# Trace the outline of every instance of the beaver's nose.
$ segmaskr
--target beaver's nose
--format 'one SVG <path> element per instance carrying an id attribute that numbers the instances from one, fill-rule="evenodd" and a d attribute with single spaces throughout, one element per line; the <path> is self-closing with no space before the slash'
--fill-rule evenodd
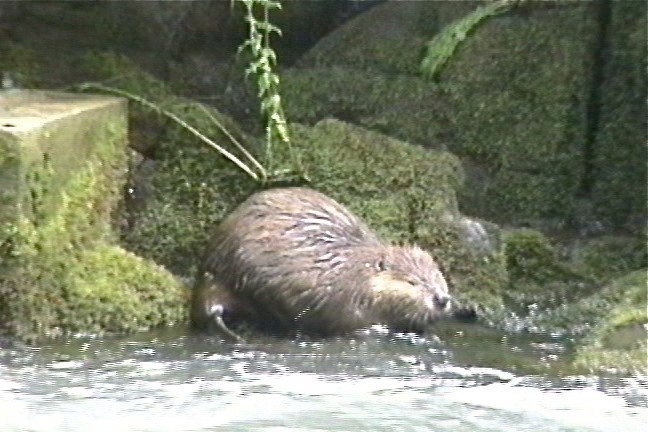
<path id="1" fill-rule="evenodd" d="M 448 304 L 450 300 L 450 296 L 443 294 L 434 294 L 433 299 L 434 297 L 434 302 L 437 304 L 440 309 L 444 309 Z"/>

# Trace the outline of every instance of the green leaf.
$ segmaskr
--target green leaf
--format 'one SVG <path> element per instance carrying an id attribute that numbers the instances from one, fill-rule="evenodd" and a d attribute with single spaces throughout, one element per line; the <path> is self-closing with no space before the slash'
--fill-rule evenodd
<path id="1" fill-rule="evenodd" d="M 423 76 L 434 80 L 438 79 L 442 69 L 452 56 L 460 44 L 465 41 L 469 34 L 473 32 L 478 26 L 488 18 L 494 16 L 499 15 L 508 11 L 517 4 L 516 0 L 497 0 L 479 7 L 464 17 L 450 24 L 443 29 L 427 43 L 427 51 L 425 56 L 421 62 L 420 69 Z"/>

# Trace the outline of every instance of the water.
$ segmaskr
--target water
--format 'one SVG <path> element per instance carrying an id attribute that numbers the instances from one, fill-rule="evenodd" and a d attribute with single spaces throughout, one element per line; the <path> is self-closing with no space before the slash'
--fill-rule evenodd
<path id="1" fill-rule="evenodd" d="M 648 419 L 648 377 L 575 376 L 566 365 L 570 349 L 569 341 L 549 336 L 510 335 L 470 325 L 448 324 L 437 328 L 436 336 L 392 335 L 378 329 L 351 337 L 322 340 L 286 340 L 259 337 L 246 346 L 222 343 L 217 337 L 190 334 L 180 328 L 120 338 L 72 339 L 37 347 L 4 348 L 0 353 L 0 431 L 451 431 L 647 431 Z"/>

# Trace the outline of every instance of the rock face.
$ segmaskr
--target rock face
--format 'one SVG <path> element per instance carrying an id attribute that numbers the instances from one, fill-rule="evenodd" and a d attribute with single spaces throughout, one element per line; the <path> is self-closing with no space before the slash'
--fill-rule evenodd
<path id="1" fill-rule="evenodd" d="M 109 246 L 116 238 L 113 218 L 121 193 L 126 167 L 126 105 L 124 100 L 111 97 L 12 90 L 0 93 L 0 263 L 0 330 L 27 339 L 64 332 L 92 332 L 133 330 L 162 324 L 182 317 L 185 298 L 180 285 L 163 269 L 137 258 L 118 248 Z M 129 313 L 143 298 L 149 306 L 145 315 Z"/>
<path id="2" fill-rule="evenodd" d="M 425 82 L 417 75 L 424 44 L 448 24 L 477 7 L 468 2 L 386 2 L 352 20 L 320 41 L 296 66 L 285 73 L 284 86 L 288 117 L 309 123 L 330 115 L 431 148 L 446 148 L 461 157 L 467 168 L 467 182 L 459 197 L 464 211 L 500 223 L 563 224 L 601 218 L 604 228 L 620 227 L 630 218 L 636 222 L 646 211 L 636 204 L 646 185 L 645 160 L 645 74 L 640 66 L 645 59 L 645 6 L 638 2 L 611 2 L 610 23 L 601 23 L 601 11 L 596 3 L 529 3 L 500 16 L 487 19 L 474 30 L 459 47 L 442 72 L 438 83 Z M 607 25 L 609 38 L 602 53 L 605 61 L 600 62 L 597 48 L 602 24 Z M 582 215 L 583 197 L 588 203 L 586 214 Z M 378 39 L 375 29 L 386 29 Z M 620 114 L 624 120 L 612 119 Z"/>
<path id="3" fill-rule="evenodd" d="M 647 90 L 646 70 L 648 57 L 646 45 L 647 14 L 645 2 L 620 2 L 612 1 L 609 12 L 601 18 L 610 20 L 603 23 L 607 29 L 607 38 L 602 43 L 600 81 L 597 96 L 600 109 L 595 127 L 591 151 L 591 194 L 594 205 L 594 215 L 608 226 L 622 226 L 627 229 L 634 229 L 638 226 L 645 229 L 646 213 L 646 183 L 647 173 L 646 120 L 648 116 L 646 104 Z"/>

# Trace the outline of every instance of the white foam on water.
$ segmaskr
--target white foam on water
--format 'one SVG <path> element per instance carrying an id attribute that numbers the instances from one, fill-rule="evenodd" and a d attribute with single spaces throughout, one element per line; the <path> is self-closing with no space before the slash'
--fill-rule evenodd
<path id="1" fill-rule="evenodd" d="M 470 406 L 477 410 L 483 409 L 489 412 L 496 411 L 515 414 L 522 417 L 532 419 L 541 419 L 552 424 L 580 430 L 608 432 L 646 432 L 648 428 L 648 409 L 644 407 L 629 407 L 622 398 L 613 396 L 592 388 L 560 390 L 543 389 L 518 385 L 514 383 L 494 383 L 487 385 L 463 388 L 459 387 L 446 388 L 440 391 L 446 399 L 464 405 Z"/>

